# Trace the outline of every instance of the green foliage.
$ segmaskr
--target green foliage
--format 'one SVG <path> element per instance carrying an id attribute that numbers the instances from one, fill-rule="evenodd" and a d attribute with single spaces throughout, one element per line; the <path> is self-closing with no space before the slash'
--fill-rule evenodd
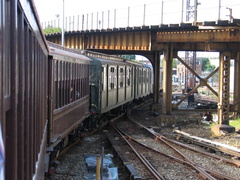
<path id="1" fill-rule="evenodd" d="M 48 28 L 43 29 L 44 34 L 49 34 L 60 33 L 61 32 L 61 28 L 55 28 L 51 26 L 46 27 Z"/>
<path id="2" fill-rule="evenodd" d="M 202 58 L 202 71 L 213 71 L 216 67 L 210 63 L 209 59 L 207 58 Z"/>
<path id="3" fill-rule="evenodd" d="M 127 59 L 130 60 L 135 60 L 136 58 L 136 56 L 134 55 L 122 55 L 122 57 Z"/>
<path id="4" fill-rule="evenodd" d="M 177 59 L 173 59 L 173 63 L 172 66 L 173 68 L 177 68 L 178 60 Z"/>
<path id="5" fill-rule="evenodd" d="M 232 127 L 240 128 L 240 118 L 235 120 L 230 120 L 229 123 L 229 125 L 234 126 Z"/>
<path id="6" fill-rule="evenodd" d="M 240 127 L 240 118 L 233 120 L 229 120 L 229 125 L 239 129 Z M 213 123 L 209 126 L 211 127 L 218 124 L 219 123 Z"/>

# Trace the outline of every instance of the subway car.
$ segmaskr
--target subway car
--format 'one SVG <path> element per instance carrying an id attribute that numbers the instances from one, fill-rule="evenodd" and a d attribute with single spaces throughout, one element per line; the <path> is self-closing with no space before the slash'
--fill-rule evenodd
<path id="1" fill-rule="evenodd" d="M 109 55 L 104 54 L 90 51 L 82 51 L 85 55 L 91 59 L 90 71 L 91 107 L 91 111 L 99 116 L 110 111 L 114 109 L 120 112 L 127 110 L 131 106 L 133 102 L 144 98 L 152 93 L 152 69 L 143 65 L 143 64 L 136 62 L 127 60 L 121 57 Z"/>

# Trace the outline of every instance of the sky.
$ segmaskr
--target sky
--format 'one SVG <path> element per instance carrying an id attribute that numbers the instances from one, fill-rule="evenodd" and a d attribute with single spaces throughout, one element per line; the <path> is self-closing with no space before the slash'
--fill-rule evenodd
<path id="1" fill-rule="evenodd" d="M 67 22 L 73 21 L 73 17 L 77 21 L 79 14 L 79 26 L 84 29 L 94 29 L 102 27 L 104 28 L 117 26 L 118 27 L 136 26 L 143 25 L 151 25 L 176 23 L 180 23 L 182 19 L 181 14 L 182 0 L 163 0 L 164 9 L 162 13 L 162 0 L 91 0 L 83 1 L 81 0 L 64 0 L 64 13 L 65 17 L 71 17 Z M 221 20 L 228 20 L 230 11 L 227 8 L 232 8 L 233 17 L 240 19 L 240 2 L 239 0 L 199 0 L 197 20 L 200 21 L 216 21 L 218 18 L 218 7 L 219 1 L 221 1 Z M 63 0 L 34 0 L 39 16 L 41 23 L 49 23 L 50 21 L 57 20 L 57 15 L 59 15 L 59 19 L 61 19 L 63 10 Z M 186 7 L 184 7 L 184 12 L 183 21 L 186 21 L 186 13 L 185 11 Z M 116 11 L 116 23 L 114 19 L 114 8 Z M 193 5 L 194 0 L 191 0 L 191 5 Z M 144 4 L 146 4 L 145 11 L 144 10 Z M 186 4 L 186 0 L 184 0 L 184 4 Z M 71 26 L 69 22 L 69 28 Z M 163 18 L 161 17 L 163 13 Z"/>

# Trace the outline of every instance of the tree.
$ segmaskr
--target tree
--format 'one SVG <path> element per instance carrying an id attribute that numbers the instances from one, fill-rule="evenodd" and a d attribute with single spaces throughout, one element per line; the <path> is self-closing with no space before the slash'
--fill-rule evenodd
<path id="1" fill-rule="evenodd" d="M 178 60 L 177 59 L 173 59 L 172 67 L 175 68 L 177 68 Z"/>
<path id="2" fill-rule="evenodd" d="M 43 30 L 44 34 L 49 34 L 60 33 L 61 32 L 61 28 L 55 28 L 49 25 L 48 26 L 48 27 L 44 29 Z"/>
<path id="3" fill-rule="evenodd" d="M 122 57 L 127 59 L 130 60 L 135 60 L 136 58 L 136 56 L 134 55 L 122 55 Z"/>
<path id="4" fill-rule="evenodd" d="M 216 67 L 210 63 L 209 59 L 207 58 L 202 58 L 202 71 L 213 71 Z"/>

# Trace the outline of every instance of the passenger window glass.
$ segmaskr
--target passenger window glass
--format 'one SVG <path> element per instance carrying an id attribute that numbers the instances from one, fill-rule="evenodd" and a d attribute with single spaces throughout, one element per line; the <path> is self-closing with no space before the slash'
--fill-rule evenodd
<path id="1" fill-rule="evenodd" d="M 115 71 L 114 67 L 111 67 L 110 70 L 110 77 L 109 75 L 110 81 L 109 79 L 110 85 L 110 89 L 114 89 L 115 82 L 114 84 L 115 80 L 115 75 L 114 71 Z"/>

